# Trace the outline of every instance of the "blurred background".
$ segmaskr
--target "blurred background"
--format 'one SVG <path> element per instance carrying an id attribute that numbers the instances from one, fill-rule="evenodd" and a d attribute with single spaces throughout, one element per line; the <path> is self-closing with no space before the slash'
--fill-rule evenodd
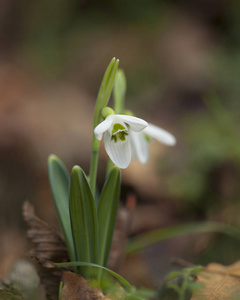
<path id="1" fill-rule="evenodd" d="M 202 220 L 220 221 L 239 226 L 240 162 L 239 118 L 240 112 L 240 2 L 236 0 L 164 0 L 123 1 L 113 0 L 51 0 L 33 1 L 1 0 L 0 21 L 0 259 L 0 278 L 6 277 L 15 260 L 25 254 L 30 247 L 26 235 L 26 227 L 21 214 L 22 203 L 27 199 L 34 204 L 37 215 L 57 228 L 57 219 L 48 183 L 47 166 L 47 156 L 53 153 L 62 159 L 70 171 L 73 165 L 78 164 L 88 173 L 90 156 L 94 104 L 103 74 L 112 57 L 120 58 L 120 68 L 124 69 L 127 80 L 126 108 L 133 110 L 136 115 L 167 130 L 177 137 L 177 146 L 169 147 L 153 142 L 150 146 L 151 159 L 145 167 L 133 161 L 128 169 L 122 172 L 122 202 L 125 203 L 128 194 L 136 194 L 137 204 L 132 214 L 130 236 L 158 228 Z M 171 267 L 171 257 L 180 257 L 190 262 L 204 264 L 214 261 L 229 264 L 240 258 L 240 242 L 218 234 L 197 234 L 158 243 L 127 259 L 121 272 L 134 284 L 152 287 L 158 286 Z M 105 151 L 101 146 L 98 183 L 101 188 L 107 158 Z"/>

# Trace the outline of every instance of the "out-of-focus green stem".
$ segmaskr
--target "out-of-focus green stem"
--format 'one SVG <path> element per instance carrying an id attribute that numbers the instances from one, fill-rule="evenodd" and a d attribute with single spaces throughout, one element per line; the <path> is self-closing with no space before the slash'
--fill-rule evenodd
<path id="1" fill-rule="evenodd" d="M 95 197 L 96 183 L 97 172 L 98 162 L 98 158 L 100 142 L 93 136 L 92 149 L 91 157 L 90 168 L 90 176 L 89 183 L 93 194 Z"/>
<path id="2" fill-rule="evenodd" d="M 99 90 L 98 95 L 96 102 L 94 114 L 93 129 L 100 123 L 102 119 L 101 114 L 102 109 L 106 106 L 109 100 L 112 90 L 115 78 L 119 63 L 119 59 L 113 58 L 108 66 L 106 70 Z M 90 175 L 89 183 L 93 194 L 95 197 L 96 183 L 97 172 L 98 162 L 98 156 L 100 143 L 99 142 L 96 138 L 94 134 L 93 133 L 92 149 L 90 166 L 90 170 L 89 177 Z"/>
<path id="3" fill-rule="evenodd" d="M 117 115 L 118 114 L 122 114 L 125 108 L 124 106 L 125 102 L 126 86 L 126 78 L 123 70 L 119 69 L 117 72 L 115 82 L 113 91 L 114 99 L 114 109 Z"/>
<path id="4" fill-rule="evenodd" d="M 106 178 L 107 176 L 110 172 L 114 166 L 114 163 L 112 162 L 110 158 L 109 158 L 107 163 L 106 174 Z"/>

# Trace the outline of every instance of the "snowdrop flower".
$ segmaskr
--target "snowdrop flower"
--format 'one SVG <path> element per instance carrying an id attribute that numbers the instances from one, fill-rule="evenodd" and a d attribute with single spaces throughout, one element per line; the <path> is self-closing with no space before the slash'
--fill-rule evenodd
<path id="1" fill-rule="evenodd" d="M 131 150 L 131 145 L 129 135 L 129 131 L 136 133 L 142 130 L 147 127 L 148 123 L 140 118 L 135 117 L 126 115 L 115 114 L 111 114 L 106 117 L 106 119 L 102 122 L 94 129 L 94 133 L 97 139 L 101 140 L 104 133 L 104 143 L 106 151 L 108 155 L 115 165 L 123 169 L 127 168 L 131 160 L 132 155 Z"/>
<path id="2" fill-rule="evenodd" d="M 160 142 L 164 144 L 172 146 L 176 144 L 176 140 L 174 136 L 168 132 L 164 130 L 159 127 L 152 124 L 148 124 L 148 126 L 140 132 L 134 132 L 130 130 L 129 133 L 132 152 L 132 157 L 133 159 L 137 159 L 143 164 L 147 163 L 149 156 L 149 154 L 148 145 L 151 140 L 151 139 L 155 139 Z"/>

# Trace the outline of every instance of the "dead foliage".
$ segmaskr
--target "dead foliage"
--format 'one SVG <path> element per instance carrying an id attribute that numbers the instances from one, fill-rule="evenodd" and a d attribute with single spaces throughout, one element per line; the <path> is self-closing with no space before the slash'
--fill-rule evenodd
<path id="1" fill-rule="evenodd" d="M 89 286 L 89 285 L 88 281 L 83 278 L 82 276 L 75 274 L 71 272 L 63 272 L 62 280 L 63 284 L 62 292 L 61 296 L 61 300 L 105 300 L 112 299 L 107 296 L 104 296 L 101 290 L 97 288 Z"/>
<path id="2" fill-rule="evenodd" d="M 68 261 L 68 257 L 67 250 L 64 243 L 63 239 L 60 234 L 54 231 L 47 223 L 43 221 L 35 215 L 33 206 L 28 202 L 23 203 L 23 216 L 25 220 L 28 224 L 30 228 L 28 229 L 27 234 L 30 239 L 34 244 L 34 248 L 31 249 L 28 254 L 38 267 L 39 274 L 41 281 L 45 288 L 47 299 L 54 300 L 58 299 L 58 294 L 59 286 L 63 270 L 69 270 L 69 268 L 65 268 L 61 267 L 55 265 L 54 262 L 61 262 Z"/>
<path id="3" fill-rule="evenodd" d="M 197 282 L 202 283 L 204 287 L 190 299 L 193 300 L 235 300 L 240 299 L 240 261 L 238 261 L 233 264 L 229 266 L 224 266 L 220 264 L 216 263 L 210 263 L 198 276 Z"/>
<path id="4" fill-rule="evenodd" d="M 30 239 L 33 243 L 35 247 L 30 250 L 29 254 L 45 260 L 49 260 L 55 262 L 59 262 L 68 261 L 68 255 L 66 247 L 63 239 L 61 235 L 53 230 L 48 224 L 39 218 L 35 215 L 33 206 L 28 202 L 24 202 L 23 207 L 23 215 L 24 219 L 28 224 L 30 228 L 28 229 L 27 234 Z"/>

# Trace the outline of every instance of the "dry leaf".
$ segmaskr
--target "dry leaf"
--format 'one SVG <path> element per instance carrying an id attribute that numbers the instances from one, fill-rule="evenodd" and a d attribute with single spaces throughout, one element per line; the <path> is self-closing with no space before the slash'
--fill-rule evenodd
<path id="1" fill-rule="evenodd" d="M 10 285 L 7 285 L 2 282 L 0 282 L 0 299 L 3 300 L 24 300 L 23 296 L 22 296 L 21 292 L 14 287 Z"/>
<path id="2" fill-rule="evenodd" d="M 101 290 L 97 288 L 90 287 L 87 280 L 85 280 L 82 276 L 75 274 L 71 272 L 63 272 L 62 280 L 63 284 L 62 292 L 61 296 L 61 300 L 106 300 L 111 299 L 107 297 L 109 296 L 104 296 Z"/>
<path id="3" fill-rule="evenodd" d="M 69 270 L 69 268 L 65 268 L 57 266 L 52 262 L 62 262 L 68 260 L 68 256 L 66 248 L 63 240 L 61 236 L 50 228 L 50 226 L 39 218 L 35 216 L 33 206 L 28 202 L 23 203 L 23 214 L 25 221 L 29 224 L 30 228 L 27 233 L 32 242 L 34 243 L 35 247 L 29 251 L 29 255 L 35 263 L 37 265 L 39 274 L 41 281 L 45 288 L 47 298 L 53 300 L 58 299 L 59 286 L 63 270 Z"/>
<path id="4" fill-rule="evenodd" d="M 214 263 L 209 264 L 198 276 L 198 282 L 203 284 L 203 288 L 192 297 L 191 300 L 234 300 L 240 299 L 240 261 L 237 262 L 229 266 L 224 266 L 220 264 Z"/>
<path id="5" fill-rule="evenodd" d="M 30 255 L 47 260 L 55 262 L 59 262 L 68 261 L 68 255 L 66 247 L 63 239 L 60 234 L 54 231 L 47 223 L 43 221 L 35 215 L 33 206 L 29 202 L 25 201 L 23 205 L 23 216 L 25 220 L 28 224 L 30 228 L 27 232 L 28 236 L 34 244 L 36 246 L 30 251 Z"/>

